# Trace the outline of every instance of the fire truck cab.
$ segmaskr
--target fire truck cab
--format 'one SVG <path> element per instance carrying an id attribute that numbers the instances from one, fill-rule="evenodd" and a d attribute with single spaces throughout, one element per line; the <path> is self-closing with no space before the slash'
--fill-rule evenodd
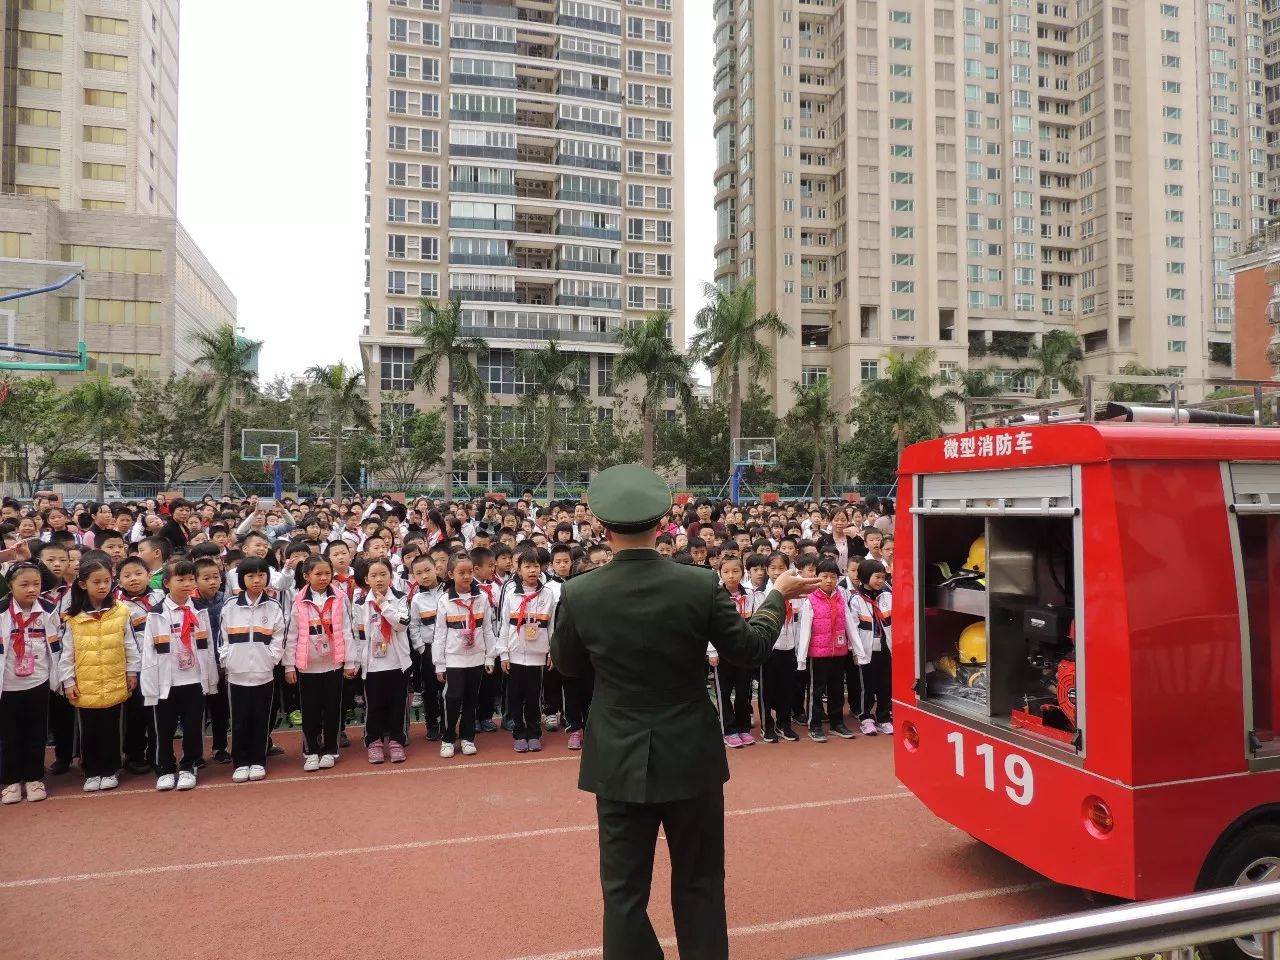
<path id="1" fill-rule="evenodd" d="M 1057 882 L 1131 899 L 1164 898 L 1214 886 L 1280 878 L 1280 429 L 1168 422 L 1118 422 L 1016 423 L 920 443 L 905 451 L 900 470 L 892 645 L 897 775 L 936 815 Z"/>

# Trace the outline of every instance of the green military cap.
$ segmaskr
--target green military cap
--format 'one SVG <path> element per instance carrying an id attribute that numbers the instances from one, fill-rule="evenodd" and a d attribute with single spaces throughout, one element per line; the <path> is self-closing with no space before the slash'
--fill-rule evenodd
<path id="1" fill-rule="evenodd" d="M 671 491 L 665 481 L 654 471 L 636 464 L 612 466 L 598 474 L 590 484 L 587 496 L 590 509 L 606 528 L 619 533 L 639 533 L 653 528 L 672 505 Z"/>

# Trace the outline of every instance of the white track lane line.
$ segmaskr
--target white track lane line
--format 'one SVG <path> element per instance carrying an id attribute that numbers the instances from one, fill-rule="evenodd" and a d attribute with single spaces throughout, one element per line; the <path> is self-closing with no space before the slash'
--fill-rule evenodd
<path id="1" fill-rule="evenodd" d="M 397 765 L 348 773 L 322 774 L 315 773 L 298 776 L 270 776 L 264 780 L 237 784 L 227 781 L 199 785 L 196 790 L 251 787 L 260 788 L 276 784 L 329 781 L 373 777 L 460 772 L 490 768 L 566 762 L 580 759 L 575 755 L 501 761 L 459 762 L 440 766 L 405 768 Z M 76 801 L 110 797 L 155 793 L 154 786 L 85 794 L 80 792 L 47 797 L 52 801 Z"/>
<path id="2" fill-rule="evenodd" d="M 1051 887 L 1049 880 L 914 900 L 831 913 L 800 917 L 730 928 L 728 932 L 730 938 L 745 937 L 865 919 L 871 919 L 901 913 L 955 904 L 1015 895 Z M 546 954 L 523 956 L 513 960 L 587 960 L 602 956 L 601 947 L 593 947 Z M 665 948 L 676 947 L 675 937 L 660 938 L 660 943 Z"/>
<path id="3" fill-rule="evenodd" d="M 575 833 L 596 832 L 597 826 L 593 823 L 495 834 L 454 837 L 380 845 L 311 851 L 256 857 L 161 865 L 57 876 L 50 876 L 0 882 L 0 890 L 102 880 L 115 880 L 185 872 L 204 871 L 382 853 L 390 853 L 444 847 L 537 838 Z M 907 793 L 892 793 L 803 803 L 752 808 L 727 811 L 727 816 L 744 816 L 773 813 L 792 810 L 823 808 L 902 799 L 912 796 Z"/>

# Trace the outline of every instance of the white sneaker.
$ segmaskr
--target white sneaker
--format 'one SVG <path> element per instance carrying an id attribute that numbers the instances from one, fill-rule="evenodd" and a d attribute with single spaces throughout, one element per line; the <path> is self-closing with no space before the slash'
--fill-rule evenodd
<path id="1" fill-rule="evenodd" d="M 243 783 L 249 781 L 250 769 L 248 766 L 242 766 L 235 769 L 231 778 L 233 783 Z"/>
<path id="2" fill-rule="evenodd" d="M 447 742 L 442 742 L 440 749 L 440 756 L 446 759 L 454 757 L 455 753 L 455 747 L 453 743 Z"/>
<path id="3" fill-rule="evenodd" d="M 6 786 L 0 792 L 0 804 L 8 805 L 19 803 L 22 799 L 22 785 L 20 781 Z"/>
<path id="4" fill-rule="evenodd" d="M 101 782 L 102 778 L 98 777 L 87 777 L 83 786 L 83 792 L 98 792 L 101 788 Z"/>
<path id="5" fill-rule="evenodd" d="M 176 783 L 177 790 L 182 791 L 194 789 L 197 784 L 197 777 L 195 771 L 184 770 L 179 772 Z"/>
<path id="6" fill-rule="evenodd" d="M 306 755 L 304 758 L 304 772 L 313 772 L 319 769 L 320 765 L 320 759 L 319 755 Z"/>
<path id="7" fill-rule="evenodd" d="M 319 763 L 319 769 L 330 769 L 334 767 L 337 758 L 336 755 L 325 754 L 320 756 Z"/>
<path id="8" fill-rule="evenodd" d="M 477 754 L 477 746 L 471 741 L 462 740 L 460 744 L 461 753 L 465 756 L 471 756 Z"/>
<path id="9" fill-rule="evenodd" d="M 558 715 L 546 715 L 544 718 L 544 726 L 549 731 L 554 731 L 558 729 L 559 725 L 559 719 Z"/>
<path id="10" fill-rule="evenodd" d="M 119 781 L 117 775 L 103 776 L 100 781 L 100 790 L 105 791 L 115 789 L 119 786 Z"/>
<path id="11" fill-rule="evenodd" d="M 894 734 L 894 728 L 891 720 L 887 722 L 877 724 L 877 729 L 881 734 L 890 735 Z"/>
<path id="12" fill-rule="evenodd" d="M 175 788 L 176 778 L 174 774 L 166 774 L 158 777 L 156 783 L 156 791 L 170 791 Z"/>
<path id="13" fill-rule="evenodd" d="M 861 721 L 860 728 L 863 735 L 868 736 L 876 735 L 878 733 L 875 722 L 871 719 L 865 719 Z"/>
<path id="14" fill-rule="evenodd" d="M 251 765 L 249 769 L 248 776 L 251 781 L 260 781 L 266 778 L 266 770 L 264 766 L 260 765 Z"/>

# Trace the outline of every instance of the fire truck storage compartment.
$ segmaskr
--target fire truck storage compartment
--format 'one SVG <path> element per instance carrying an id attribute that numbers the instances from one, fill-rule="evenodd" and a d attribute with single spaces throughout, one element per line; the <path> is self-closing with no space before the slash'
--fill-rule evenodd
<path id="1" fill-rule="evenodd" d="M 1248 642 L 1248 649 L 1245 662 L 1250 685 L 1250 745 L 1255 756 L 1273 758 L 1280 756 L 1280 464 L 1262 463 L 1234 463 L 1229 466 L 1234 518 L 1239 545 Z"/>
<path id="2" fill-rule="evenodd" d="M 919 645 L 925 700 L 1007 728 L 1014 728 L 1068 750 L 1077 742 L 1075 683 L 1074 607 L 1077 601 L 1076 573 L 1079 549 L 1071 467 L 927 475 L 921 478 L 916 508 L 922 597 Z"/>

